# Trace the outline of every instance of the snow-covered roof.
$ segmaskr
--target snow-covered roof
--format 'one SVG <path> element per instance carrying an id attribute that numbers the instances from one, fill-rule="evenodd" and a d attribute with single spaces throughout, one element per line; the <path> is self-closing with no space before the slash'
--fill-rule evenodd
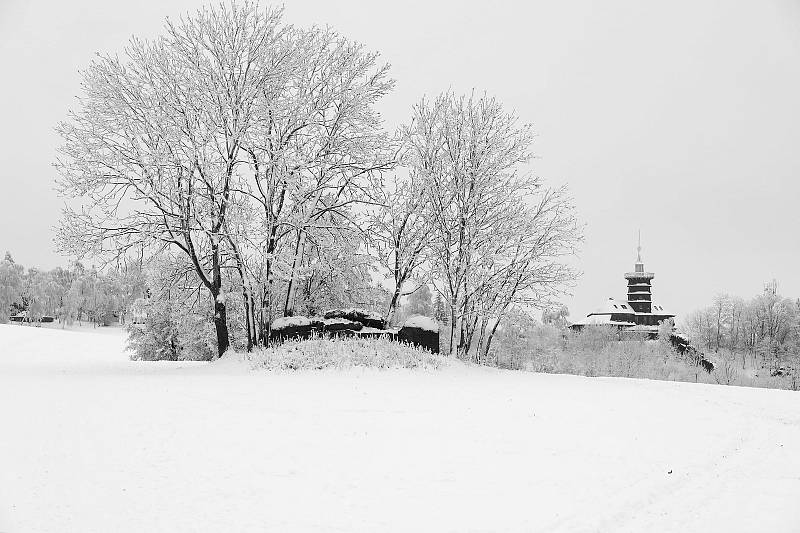
<path id="1" fill-rule="evenodd" d="M 586 316 L 614 314 L 633 314 L 634 310 L 630 306 L 627 301 L 617 299 L 613 298 L 609 298 L 604 304 L 588 315 Z"/>
<path id="2" fill-rule="evenodd" d="M 601 314 L 599 315 L 590 315 L 584 320 L 575 322 L 571 325 L 584 326 L 596 325 L 619 326 L 632 326 L 636 323 L 625 321 L 612 321 L 609 314 Z"/>
<path id="3" fill-rule="evenodd" d="M 439 328 L 438 322 L 432 318 L 420 315 L 414 315 L 406 320 L 403 325 L 403 327 L 412 327 L 422 329 L 429 331 L 438 332 Z"/>
<path id="4" fill-rule="evenodd" d="M 651 304 L 651 312 L 647 313 L 643 312 L 638 312 L 633 309 L 628 301 L 614 298 L 609 298 L 605 303 L 587 315 L 588 316 L 618 314 L 633 314 L 642 316 L 645 315 L 662 315 L 675 316 L 674 314 L 666 312 L 662 305 Z M 643 301 L 640 303 L 647 303 Z"/>
<path id="5" fill-rule="evenodd" d="M 675 315 L 664 310 L 663 306 L 652 304 L 651 307 L 651 312 L 648 313 L 644 312 L 637 312 L 634 314 L 645 316 L 645 315 L 672 316 L 674 317 Z"/>

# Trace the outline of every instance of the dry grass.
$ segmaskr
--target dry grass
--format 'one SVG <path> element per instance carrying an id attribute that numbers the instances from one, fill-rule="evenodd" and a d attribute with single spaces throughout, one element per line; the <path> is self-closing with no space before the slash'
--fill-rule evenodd
<path id="1" fill-rule="evenodd" d="M 396 368 L 415 369 L 438 369 L 446 364 L 446 358 L 413 346 L 384 339 L 373 339 L 352 337 L 340 338 L 314 338 L 307 340 L 290 340 L 276 346 L 258 350 L 249 355 L 254 367 L 270 370 L 303 370 L 346 369 L 356 367 L 386 369 Z"/>

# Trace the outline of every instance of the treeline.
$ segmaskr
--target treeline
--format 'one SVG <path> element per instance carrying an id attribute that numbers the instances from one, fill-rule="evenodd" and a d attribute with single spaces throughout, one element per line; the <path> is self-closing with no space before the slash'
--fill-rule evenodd
<path id="1" fill-rule="evenodd" d="M 49 317 L 62 327 L 86 323 L 96 326 L 127 325 L 132 358 L 166 360 L 207 360 L 214 357 L 216 349 L 212 318 L 208 304 L 209 295 L 202 285 L 198 285 L 189 271 L 164 258 L 155 258 L 145 264 L 135 263 L 101 271 L 93 267 L 87 268 L 77 260 L 65 268 L 57 267 L 48 271 L 33 267 L 26 268 L 15 261 L 7 251 L 0 265 L 0 323 L 8 323 L 13 315 L 21 322 L 38 325 Z M 447 317 L 440 297 L 432 298 L 430 287 L 422 284 L 398 306 L 396 316 L 400 322 L 412 315 L 436 316 L 446 323 Z M 386 308 L 391 297 L 388 289 L 366 282 L 351 287 L 351 294 L 362 307 L 373 310 Z M 231 333 L 231 344 L 240 351 L 246 348 L 243 308 L 240 300 L 233 296 L 229 302 L 228 322 Z M 300 297 L 303 310 L 312 305 L 321 305 L 326 308 L 341 307 L 353 302 L 335 298 L 320 299 L 318 294 L 312 302 Z M 232 279 L 226 280 L 233 286 L 236 280 L 232 272 L 226 272 Z"/>
<path id="2" fill-rule="evenodd" d="M 204 9 L 167 26 L 163 35 L 152 41 L 132 39 L 124 57 L 100 56 L 83 73 L 83 95 L 76 110 L 57 129 L 63 140 L 57 165 L 59 189 L 69 202 L 57 239 L 62 253 L 119 262 L 129 255 L 159 261 L 156 275 L 167 289 L 154 292 L 150 306 L 169 299 L 198 302 L 213 325 L 218 355 L 240 338 L 246 350 L 268 343 L 271 322 L 280 316 L 311 315 L 342 305 L 379 309 L 391 323 L 403 298 L 426 285 L 437 294 L 438 312 L 447 324 L 449 353 L 484 361 L 501 320 L 515 306 L 541 304 L 556 295 L 575 275 L 560 259 L 572 253 L 581 236 L 571 201 L 565 189 L 550 189 L 525 169 L 532 157 L 533 130 L 491 97 L 477 94 L 460 96 L 448 92 L 415 104 L 406 123 L 395 132 L 386 131 L 375 105 L 394 88 L 388 65 L 379 61 L 378 54 L 328 29 L 296 27 L 282 22 L 283 11 L 243 3 Z M 391 285 L 386 300 L 381 277 Z"/>
<path id="3" fill-rule="evenodd" d="M 587 327 L 580 331 L 571 330 L 566 325 L 564 318 L 567 309 L 557 309 L 547 312 L 541 323 L 522 313 L 513 313 L 508 317 L 499 333 L 493 353 L 493 364 L 506 368 L 548 373 L 636 378 L 795 390 L 800 390 L 800 369 L 796 355 L 792 358 L 792 350 L 783 352 L 781 366 L 770 368 L 760 357 L 753 358 L 748 355 L 746 368 L 742 368 L 741 354 L 734 353 L 724 346 L 715 352 L 715 344 L 697 346 L 704 354 L 703 358 L 713 362 L 713 368 L 708 369 L 692 351 L 679 351 L 673 344 L 673 325 L 669 319 L 660 325 L 657 338 L 649 340 L 647 335 L 631 333 L 622 335 L 615 328 L 604 326 Z"/>
<path id="4" fill-rule="evenodd" d="M 689 315 L 686 322 L 693 343 L 703 349 L 737 357 L 743 370 L 749 366 L 765 369 L 774 373 L 800 371 L 800 300 L 783 297 L 772 286 L 753 298 L 745 299 L 722 294 L 716 296 L 712 304 Z"/>
<path id="5" fill-rule="evenodd" d="M 137 268 L 126 268 L 99 273 L 95 268 L 88 269 L 77 260 L 67 268 L 57 267 L 48 271 L 32 268 L 26 269 L 15 261 L 7 251 L 4 258 L 0 263 L 0 323 L 7 323 L 13 315 L 20 315 L 24 322 L 38 322 L 47 317 L 51 317 L 63 325 L 71 325 L 76 322 L 87 322 L 97 325 L 108 325 L 114 322 L 125 323 L 127 313 L 136 299 L 144 295 L 144 282 L 141 271 Z"/>

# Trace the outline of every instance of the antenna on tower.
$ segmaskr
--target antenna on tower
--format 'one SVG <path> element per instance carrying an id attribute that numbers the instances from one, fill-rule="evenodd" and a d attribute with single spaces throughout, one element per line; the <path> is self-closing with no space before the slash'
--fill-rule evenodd
<path id="1" fill-rule="evenodd" d="M 638 232 L 638 236 L 637 257 L 637 262 L 640 263 L 642 262 L 641 255 L 641 248 L 642 250 L 641 243 L 641 231 L 639 228 Z"/>

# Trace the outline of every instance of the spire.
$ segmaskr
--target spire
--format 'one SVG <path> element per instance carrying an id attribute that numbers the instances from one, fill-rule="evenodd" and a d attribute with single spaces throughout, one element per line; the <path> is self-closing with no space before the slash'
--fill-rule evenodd
<path id="1" fill-rule="evenodd" d="M 638 235 L 637 258 L 637 263 L 642 263 L 641 254 L 641 248 L 642 250 L 641 243 L 641 231 L 639 228 Z"/>
<path id="2" fill-rule="evenodd" d="M 640 273 L 644 273 L 644 267 L 643 262 L 641 256 L 641 230 L 639 230 L 638 234 L 637 257 L 637 262 L 636 260 L 634 271 Z"/>

